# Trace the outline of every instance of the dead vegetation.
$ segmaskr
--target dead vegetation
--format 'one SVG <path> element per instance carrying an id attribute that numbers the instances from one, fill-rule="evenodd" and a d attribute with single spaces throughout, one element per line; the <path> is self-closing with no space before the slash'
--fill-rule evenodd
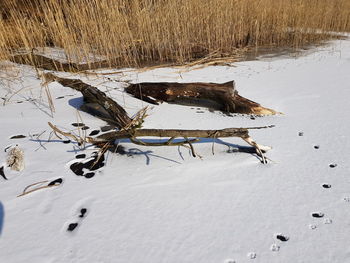
<path id="1" fill-rule="evenodd" d="M 0 59 L 4 59 L 17 50 L 24 50 L 28 52 L 37 47 L 52 46 L 64 48 L 68 61 L 92 63 L 102 56 L 112 66 L 136 66 L 163 63 L 183 64 L 203 58 L 216 59 L 230 59 L 240 56 L 248 49 L 270 46 L 275 47 L 298 47 L 306 44 L 315 43 L 330 37 L 329 31 L 350 31 L 350 1 L 346 0 L 211 0 L 204 1 L 200 0 L 81 0 L 68 1 L 55 0 L 3 0 L 0 4 Z"/>
<path id="2" fill-rule="evenodd" d="M 189 148 L 193 157 L 197 156 L 194 148 L 193 143 L 197 142 L 202 138 L 210 138 L 214 139 L 222 137 L 239 137 L 256 149 L 256 152 L 264 164 L 267 160 L 263 153 L 270 149 L 270 147 L 257 144 L 249 135 L 249 129 L 260 129 L 269 128 L 273 126 L 245 128 L 229 128 L 218 130 L 190 130 L 168 129 L 143 129 L 142 125 L 147 115 L 147 108 L 143 109 L 131 119 L 120 105 L 97 88 L 87 84 L 78 79 L 68 79 L 56 76 L 51 73 L 45 73 L 45 79 L 57 82 L 64 86 L 72 88 L 81 92 L 84 98 L 84 105 L 88 104 L 92 107 L 103 113 L 96 116 L 110 123 L 114 124 L 117 130 L 100 135 L 96 137 L 78 137 L 72 133 L 63 131 L 49 121 L 49 125 L 57 137 L 64 136 L 74 140 L 80 145 L 87 143 L 91 143 L 100 147 L 102 152 L 106 151 L 109 148 L 115 148 L 115 141 L 121 139 L 128 139 L 135 144 L 145 146 L 184 146 Z M 165 141 L 156 143 L 149 143 L 139 137 L 164 137 L 169 138 Z M 235 97 L 231 97 L 232 103 L 235 104 Z M 247 103 L 246 108 L 251 107 L 251 103 Z"/>

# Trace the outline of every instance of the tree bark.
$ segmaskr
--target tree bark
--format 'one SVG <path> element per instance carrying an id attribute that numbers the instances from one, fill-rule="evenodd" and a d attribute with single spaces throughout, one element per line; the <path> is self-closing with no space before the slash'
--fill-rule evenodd
<path id="1" fill-rule="evenodd" d="M 109 123 L 115 125 L 119 129 L 123 128 L 130 124 L 132 120 L 127 114 L 123 107 L 122 107 L 116 102 L 110 98 L 103 92 L 96 88 L 83 82 L 79 79 L 73 79 L 61 78 L 54 75 L 50 73 L 45 73 L 45 79 L 49 82 L 54 80 L 64 86 L 69 87 L 76 90 L 81 92 L 84 98 L 85 103 L 90 106 L 84 108 L 90 113 L 94 108 L 96 110 L 92 114 L 101 118 Z"/>
<path id="2" fill-rule="evenodd" d="M 262 115 L 272 115 L 277 113 L 276 111 L 266 108 L 255 102 L 240 96 L 235 88 L 235 81 L 231 81 L 222 84 L 212 83 L 170 83 L 165 82 L 153 83 L 142 83 L 132 84 L 125 88 L 126 92 L 139 99 L 156 105 L 163 101 L 170 103 L 194 106 L 200 106 L 231 113 L 251 114 Z"/>
<path id="3" fill-rule="evenodd" d="M 182 138 L 189 137 L 211 138 L 226 137 L 248 137 L 248 128 L 227 128 L 220 130 L 190 130 L 168 129 L 137 129 L 133 131 L 124 130 L 122 131 L 115 131 L 103 134 L 96 138 L 99 139 L 109 141 L 117 139 L 129 138 L 136 137 L 174 137 L 174 138 L 179 137 L 184 137 Z"/>

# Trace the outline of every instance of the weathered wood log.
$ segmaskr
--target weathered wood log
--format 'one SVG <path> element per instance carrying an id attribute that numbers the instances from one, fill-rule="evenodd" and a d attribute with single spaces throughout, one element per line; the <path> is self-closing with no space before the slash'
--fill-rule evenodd
<path id="1" fill-rule="evenodd" d="M 262 127 L 240 128 L 229 128 L 218 130 L 192 130 L 170 129 L 142 129 L 115 131 L 110 132 L 97 136 L 97 141 L 114 141 L 118 139 L 123 139 L 127 138 L 134 142 L 142 145 L 155 146 L 172 146 L 183 145 L 183 144 L 197 141 L 201 140 L 198 138 L 209 138 L 238 137 L 246 141 L 247 143 L 255 148 L 260 156 L 264 159 L 262 153 L 267 151 L 271 149 L 271 147 L 257 144 L 249 135 L 249 129 L 258 129 L 271 128 L 275 126 L 264 126 Z M 170 138 L 169 140 L 164 142 L 158 143 L 146 143 L 139 140 L 135 141 L 136 137 L 165 137 Z M 182 138 L 186 141 L 174 143 L 173 140 L 176 138 Z M 191 140 L 187 138 L 196 138 Z"/>
<path id="2" fill-rule="evenodd" d="M 266 159 L 263 153 L 271 148 L 269 147 L 257 144 L 248 134 L 248 129 L 258 129 L 272 127 L 238 128 L 230 128 L 219 130 L 182 130 L 170 129 L 166 130 L 158 129 L 140 129 L 138 126 L 139 120 L 130 118 L 125 111 L 117 102 L 106 96 L 106 94 L 98 89 L 83 82 L 79 79 L 71 79 L 61 78 L 50 73 L 44 73 L 43 76 L 46 83 L 56 81 L 64 86 L 70 87 L 81 92 L 84 97 L 84 101 L 90 104 L 95 104 L 100 106 L 109 116 L 107 120 L 113 122 L 119 130 L 107 133 L 94 138 L 90 137 L 78 138 L 74 135 L 60 130 L 49 122 L 50 127 L 56 132 L 72 138 L 80 143 L 85 142 L 92 143 L 105 147 L 105 145 L 114 145 L 114 141 L 117 139 L 129 138 L 132 143 L 148 146 L 158 146 L 189 145 L 193 155 L 196 156 L 192 143 L 197 141 L 201 138 L 237 137 L 241 138 L 256 149 L 257 154 L 262 158 L 262 162 L 266 164 Z M 147 143 L 136 138 L 138 137 L 169 137 L 167 141 L 159 143 Z M 174 142 L 174 138 L 184 138 L 184 140 L 179 142 Z M 145 114 L 138 115 L 142 121 Z"/>
<path id="3" fill-rule="evenodd" d="M 125 130 L 121 131 L 114 131 L 97 136 L 97 139 L 109 141 L 117 139 L 129 138 L 136 137 L 173 137 L 173 138 L 180 137 L 184 138 L 186 137 L 190 138 L 191 137 L 209 138 L 228 137 L 248 137 L 248 128 L 228 128 L 220 130 L 192 130 L 170 129 L 137 129 L 133 131 L 129 131 Z"/>
<path id="4" fill-rule="evenodd" d="M 200 141 L 199 137 L 202 138 L 208 138 L 229 137 L 238 137 L 244 140 L 250 145 L 254 147 L 257 153 L 261 158 L 263 163 L 267 163 L 266 157 L 264 155 L 265 152 L 271 149 L 271 147 L 263 145 L 258 144 L 250 137 L 248 132 L 249 128 L 228 128 L 220 130 L 187 130 L 167 129 L 169 130 L 161 129 L 141 129 L 121 131 L 115 131 L 104 134 L 97 137 L 96 139 L 106 141 L 113 142 L 117 139 L 129 138 L 131 142 L 139 145 L 148 146 L 176 146 L 188 144 L 191 150 L 193 157 L 197 157 L 192 144 L 194 142 Z M 137 139 L 137 137 L 166 137 L 170 138 L 166 141 L 157 143 L 148 143 L 141 140 Z M 255 127 L 249 129 L 255 129 L 270 128 L 274 126 L 267 126 L 265 127 Z M 176 142 L 172 141 L 176 138 L 181 138 L 181 137 L 185 139 L 182 141 Z M 191 137 L 196 137 L 193 139 L 188 139 Z"/>
<path id="5" fill-rule="evenodd" d="M 85 108 L 90 114 L 90 110 L 95 108 L 96 112 L 92 112 L 93 114 L 114 125 L 118 128 L 122 129 L 130 124 L 132 120 L 127 114 L 123 107 L 122 107 L 116 102 L 107 96 L 105 93 L 94 87 L 85 83 L 79 79 L 73 79 L 61 78 L 50 73 L 46 73 L 44 74 L 46 82 L 55 81 L 59 83 L 64 86 L 69 87 L 76 90 L 81 92 L 84 98 L 85 103 L 89 105 L 89 107 L 85 106 Z M 101 114 L 99 116 L 98 112 Z"/>
<path id="6" fill-rule="evenodd" d="M 259 104 L 255 102 L 240 96 L 235 88 L 235 81 L 231 81 L 222 84 L 212 83 L 173 83 L 169 82 L 151 83 L 147 82 L 143 83 L 132 84 L 125 88 L 126 92 L 141 100 L 157 105 L 161 102 L 165 102 L 184 105 L 205 107 L 226 112 L 247 114 L 266 115 L 272 115 L 278 113 L 271 109 L 263 107 Z"/>
<path id="7" fill-rule="evenodd" d="M 74 72 L 85 71 L 85 70 L 101 68 L 110 66 L 110 62 L 105 60 L 89 63 L 81 64 L 69 62 L 61 62 L 45 56 L 38 54 L 33 53 L 20 54 L 14 55 L 9 58 L 12 62 L 29 65 L 47 70 L 63 71 L 68 72 Z"/>
<path id="8" fill-rule="evenodd" d="M 200 141 L 200 138 L 212 138 L 214 139 L 220 137 L 239 137 L 255 148 L 256 153 L 261 157 L 263 163 L 267 163 L 267 159 L 264 155 L 265 152 L 271 149 L 271 147 L 258 144 L 249 136 L 248 129 L 257 129 L 270 128 L 275 126 L 256 127 L 248 128 L 228 128 L 220 130 L 197 130 L 157 129 L 138 129 L 134 128 L 127 130 L 114 131 L 95 137 L 97 138 L 89 137 L 79 138 L 73 134 L 59 130 L 56 126 L 49 122 L 49 125 L 57 135 L 58 133 L 67 137 L 71 138 L 80 144 L 87 143 L 92 143 L 104 149 L 113 148 L 115 147 L 115 140 L 122 139 L 129 139 L 132 143 L 145 146 L 183 146 L 188 145 L 192 153 L 193 157 L 197 157 L 192 143 Z M 168 140 L 161 142 L 146 142 L 139 139 L 136 137 L 168 137 Z M 183 140 L 175 142 L 174 138 L 183 138 Z M 188 139 L 193 136 L 195 138 Z"/>

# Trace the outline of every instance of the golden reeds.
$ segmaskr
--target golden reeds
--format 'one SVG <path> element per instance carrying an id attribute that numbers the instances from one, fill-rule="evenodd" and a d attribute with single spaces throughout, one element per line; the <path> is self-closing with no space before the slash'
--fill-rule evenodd
<path id="1" fill-rule="evenodd" d="M 2 13 L 0 17 L 0 59 L 4 59 L 17 49 L 24 48 L 30 51 L 33 47 L 54 46 L 63 48 L 66 52 L 68 60 L 82 62 L 91 60 L 91 54 L 107 58 L 111 64 L 121 66 L 135 66 L 158 63 L 184 63 L 216 53 L 216 57 L 225 57 L 238 54 L 243 48 L 267 46 L 280 47 L 297 47 L 327 39 L 330 31 L 350 31 L 350 0 L 344 0 L 151 0 L 3 0 L 0 6 Z"/>

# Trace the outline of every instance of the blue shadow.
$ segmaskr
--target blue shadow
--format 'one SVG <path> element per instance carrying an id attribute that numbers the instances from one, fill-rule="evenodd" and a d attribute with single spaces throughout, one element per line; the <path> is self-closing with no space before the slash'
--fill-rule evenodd
<path id="1" fill-rule="evenodd" d="M 84 103 L 84 98 L 82 97 L 77 97 L 79 98 L 74 98 L 69 100 L 68 103 L 71 106 L 77 109 L 79 109 Z"/>

